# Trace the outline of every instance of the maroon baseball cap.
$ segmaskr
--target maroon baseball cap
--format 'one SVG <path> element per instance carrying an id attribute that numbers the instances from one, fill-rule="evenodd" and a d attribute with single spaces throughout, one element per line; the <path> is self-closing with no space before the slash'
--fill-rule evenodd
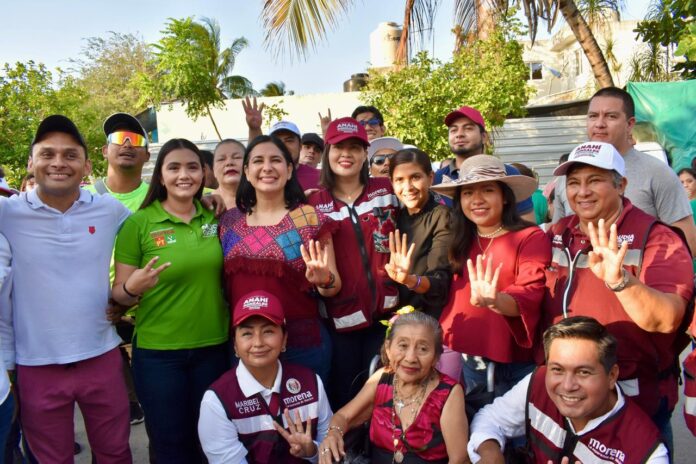
<path id="1" fill-rule="evenodd" d="M 481 127 L 482 130 L 486 131 L 485 123 L 484 119 L 479 111 L 471 107 L 467 106 L 462 106 L 462 107 L 449 113 L 446 117 L 444 121 L 445 125 L 449 127 L 455 120 L 461 117 L 465 117 L 469 119 Z"/>
<path id="2" fill-rule="evenodd" d="M 360 141 L 366 146 L 370 146 L 365 128 L 356 120 L 350 117 L 343 117 L 335 120 L 331 122 L 326 132 L 325 139 L 326 143 L 333 145 L 345 140 L 352 138 L 358 139 Z"/>
<path id="3" fill-rule="evenodd" d="M 262 290 L 258 290 L 247 294 L 240 298 L 236 304 L 233 313 L 233 326 L 237 326 L 250 317 L 259 316 L 267 319 L 277 325 L 284 325 L 285 321 L 284 310 L 279 300 L 273 295 Z"/>

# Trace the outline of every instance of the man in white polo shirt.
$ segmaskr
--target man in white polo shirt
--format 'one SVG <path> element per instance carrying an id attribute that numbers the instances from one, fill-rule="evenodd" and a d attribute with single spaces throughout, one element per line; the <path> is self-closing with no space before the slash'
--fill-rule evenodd
<path id="1" fill-rule="evenodd" d="M 118 345 L 121 341 L 106 316 L 109 293 L 109 266 L 115 235 L 130 213 L 120 202 L 108 195 L 94 195 L 80 188 L 81 181 L 91 168 L 84 140 L 75 126 L 66 116 L 52 115 L 43 120 L 38 128 L 33 142 L 29 167 L 35 174 L 37 189 L 0 201 L 0 232 L 6 236 L 13 253 L 12 323 L 23 428 L 31 448 L 39 462 L 73 462 L 73 418 L 75 402 L 80 406 L 94 455 L 98 463 L 132 463 L 129 445 L 129 408 Z M 6 314 L 2 321 L 9 322 Z"/>

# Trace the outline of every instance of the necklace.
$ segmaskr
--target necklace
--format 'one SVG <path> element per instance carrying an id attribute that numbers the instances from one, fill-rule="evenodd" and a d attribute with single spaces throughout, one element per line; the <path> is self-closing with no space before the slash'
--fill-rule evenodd
<path id="1" fill-rule="evenodd" d="M 477 236 L 479 236 L 485 238 L 489 238 L 493 237 L 503 230 L 503 226 L 501 225 L 499 228 L 494 231 L 490 233 L 486 234 L 480 233 L 477 229 Z"/>
<path id="2" fill-rule="evenodd" d="M 353 201 L 353 196 L 357 193 L 361 192 L 364 185 L 360 184 L 359 184 L 357 188 L 352 190 L 350 194 L 341 192 L 337 192 L 339 197 L 342 196 L 348 199 L 349 203 Z"/>
<path id="3" fill-rule="evenodd" d="M 404 421 L 401 421 L 401 433 L 397 434 L 396 419 L 397 414 L 401 419 L 401 414 L 404 408 L 409 406 L 411 425 L 415 420 L 416 414 L 425 396 L 426 390 L 431 378 L 432 374 L 428 375 L 421 383 L 420 389 L 414 394 L 407 398 L 403 398 L 399 396 L 398 387 L 398 379 L 395 373 L 392 381 L 393 391 L 393 406 L 391 411 L 392 435 L 394 447 L 394 451 L 392 463 L 402 464 L 405 456 L 402 448 L 398 448 L 400 440 L 406 447 L 405 431 L 407 427 L 403 426 Z"/>

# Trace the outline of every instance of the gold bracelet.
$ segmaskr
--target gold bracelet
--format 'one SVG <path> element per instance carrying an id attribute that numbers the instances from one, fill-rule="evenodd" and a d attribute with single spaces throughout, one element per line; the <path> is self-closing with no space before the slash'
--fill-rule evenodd
<path id="1" fill-rule="evenodd" d="M 344 432 L 342 428 L 341 427 L 336 425 L 331 425 L 333 426 L 330 426 L 327 433 L 333 430 L 336 430 L 341 436 L 342 437 L 344 436 Z"/>

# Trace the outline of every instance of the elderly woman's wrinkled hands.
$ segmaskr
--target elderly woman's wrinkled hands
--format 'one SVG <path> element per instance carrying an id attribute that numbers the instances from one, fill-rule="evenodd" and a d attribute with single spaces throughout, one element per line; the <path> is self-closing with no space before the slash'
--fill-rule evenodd
<path id="1" fill-rule="evenodd" d="M 319 464 L 331 464 L 340 461 L 345 455 L 344 443 L 342 435 L 338 432 L 331 429 L 319 446 Z"/>

